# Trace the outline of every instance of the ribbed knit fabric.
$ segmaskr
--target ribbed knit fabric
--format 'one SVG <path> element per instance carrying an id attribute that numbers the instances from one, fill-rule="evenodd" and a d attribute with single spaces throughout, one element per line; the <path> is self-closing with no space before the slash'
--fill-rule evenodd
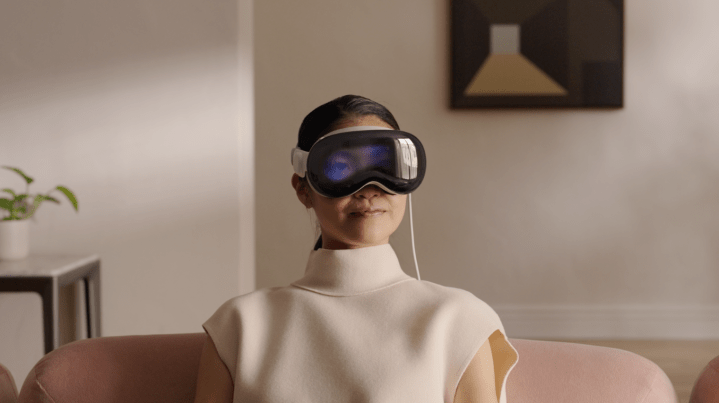
<path id="1" fill-rule="evenodd" d="M 469 292 L 414 279 L 404 273 L 391 246 L 386 244 L 367 248 L 338 250 L 319 249 L 311 252 L 304 277 L 288 286 L 258 290 L 226 301 L 203 326 L 215 344 L 234 381 L 234 402 L 291 403 L 351 402 L 355 403 L 452 402 L 460 379 L 481 345 L 489 339 L 493 356 L 497 389 L 501 390 L 500 403 L 506 403 L 505 385 L 507 376 L 517 361 L 517 352 L 507 341 L 501 321 L 492 308 Z"/>

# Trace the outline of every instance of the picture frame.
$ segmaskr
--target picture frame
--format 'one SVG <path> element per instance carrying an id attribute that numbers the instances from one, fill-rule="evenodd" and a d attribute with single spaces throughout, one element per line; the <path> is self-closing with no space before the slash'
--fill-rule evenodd
<path id="1" fill-rule="evenodd" d="M 452 109 L 471 108 L 573 108 L 623 108 L 624 0 L 451 0 L 451 52 L 450 103 Z"/>

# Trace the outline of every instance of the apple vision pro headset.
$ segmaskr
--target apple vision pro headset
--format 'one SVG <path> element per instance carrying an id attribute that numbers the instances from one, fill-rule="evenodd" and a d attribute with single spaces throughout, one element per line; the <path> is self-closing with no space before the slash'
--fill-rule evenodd
<path id="1" fill-rule="evenodd" d="M 375 126 L 355 126 L 333 131 L 320 138 L 307 152 L 297 147 L 292 149 L 291 160 L 295 172 L 301 177 L 306 177 L 313 190 L 323 196 L 330 198 L 337 198 L 351 195 L 369 185 L 375 185 L 390 194 L 409 194 L 411 236 L 413 252 L 418 281 L 420 279 L 415 250 L 413 228 L 411 193 L 418 188 L 424 177 L 426 169 L 426 154 L 420 141 L 411 133 Z"/>

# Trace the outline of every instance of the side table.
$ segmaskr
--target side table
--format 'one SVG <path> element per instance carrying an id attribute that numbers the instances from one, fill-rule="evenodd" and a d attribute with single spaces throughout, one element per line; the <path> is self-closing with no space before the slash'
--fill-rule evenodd
<path id="1" fill-rule="evenodd" d="M 63 286 L 82 280 L 84 284 L 87 327 L 88 338 L 100 336 L 100 260 L 97 255 L 83 256 L 69 256 L 32 255 L 22 260 L 8 261 L 0 260 L 0 292 L 38 292 L 42 300 L 44 344 L 46 354 L 59 346 L 59 288 Z"/>

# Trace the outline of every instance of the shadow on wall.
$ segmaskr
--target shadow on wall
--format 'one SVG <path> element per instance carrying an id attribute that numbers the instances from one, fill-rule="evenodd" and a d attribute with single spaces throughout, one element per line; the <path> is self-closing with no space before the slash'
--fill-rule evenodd
<path id="1" fill-rule="evenodd" d="M 234 47 L 237 27 L 237 5 L 233 2 L 214 2 L 212 7 L 193 0 L 163 0 L 151 2 L 136 0 L 118 2 L 107 0 L 69 0 L 48 2 L 37 0 L 29 0 L 20 2 L 3 2 L 0 6 L 0 43 L 2 63 L 0 63 L 0 88 L 32 86 L 36 78 L 56 78 L 65 75 L 81 75 L 84 71 L 99 70 L 115 65 L 139 60 L 160 58 L 175 54 L 190 53 L 210 47 L 225 46 Z M 217 7 L 225 7 L 224 13 Z"/>

